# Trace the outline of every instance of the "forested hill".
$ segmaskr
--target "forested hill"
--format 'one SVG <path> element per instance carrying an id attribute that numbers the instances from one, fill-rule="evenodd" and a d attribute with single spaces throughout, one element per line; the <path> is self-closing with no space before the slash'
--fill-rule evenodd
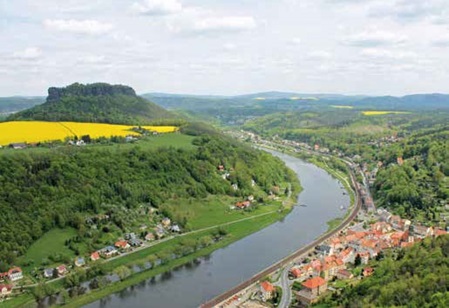
<path id="1" fill-rule="evenodd" d="M 140 140 L 137 144 L 96 146 L 82 148 L 64 147 L 43 151 L 8 152 L 1 154 L 0 165 L 0 236 L 0 264 L 15 264 L 31 245 L 48 231 L 57 228 L 73 227 L 77 230 L 78 238 L 91 251 L 105 246 L 109 241 L 102 241 L 103 232 L 122 234 L 127 231 L 146 215 L 141 213 L 152 207 L 160 208 L 167 203 L 181 204 L 196 200 L 206 203 L 206 199 L 223 198 L 233 200 L 242 200 L 251 194 L 258 200 L 264 199 L 275 185 L 291 183 L 293 190 L 297 191 L 297 180 L 293 172 L 286 167 L 283 162 L 267 153 L 253 149 L 221 135 L 191 126 L 186 133 L 198 135 L 188 147 L 155 147 L 151 145 L 157 137 L 149 137 L 148 141 Z M 110 218 L 101 229 L 92 230 L 86 222 L 88 218 L 107 214 Z M 186 227 L 190 216 L 172 212 L 178 210 L 175 205 L 170 211 L 165 213 Z M 225 180 L 217 170 L 220 165 L 229 170 L 229 179 Z M 233 188 L 232 183 L 238 185 L 238 189 Z"/>
<path id="2" fill-rule="evenodd" d="M 384 260 L 373 263 L 374 275 L 363 279 L 359 284 L 346 286 L 341 292 L 336 292 L 316 306 L 323 307 L 438 307 L 449 307 L 449 236 L 441 236 L 435 239 L 426 239 L 410 248 L 386 256 Z"/>
<path id="3" fill-rule="evenodd" d="M 175 116 L 161 107 L 136 95 L 135 91 L 130 87 L 119 85 L 111 85 L 104 83 L 97 83 L 85 85 L 76 83 L 63 88 L 57 88 L 51 87 L 48 91 L 48 96 L 45 103 L 17 113 L 8 117 L 8 120 L 31 120 L 54 121 L 65 121 L 128 124 L 134 125 L 137 124 L 147 124 L 154 123 L 163 119 L 174 119 Z"/>

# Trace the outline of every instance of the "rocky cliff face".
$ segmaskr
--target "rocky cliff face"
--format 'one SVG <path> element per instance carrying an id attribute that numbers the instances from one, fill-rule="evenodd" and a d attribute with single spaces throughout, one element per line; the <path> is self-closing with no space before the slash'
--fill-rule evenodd
<path id="1" fill-rule="evenodd" d="M 48 93 L 47 102 L 55 102 L 59 101 L 62 97 L 69 96 L 93 96 L 116 95 L 121 95 L 136 96 L 135 91 L 131 87 L 120 85 L 111 85 L 104 83 L 97 83 L 84 85 L 77 83 L 61 88 L 51 87 L 48 89 Z"/>

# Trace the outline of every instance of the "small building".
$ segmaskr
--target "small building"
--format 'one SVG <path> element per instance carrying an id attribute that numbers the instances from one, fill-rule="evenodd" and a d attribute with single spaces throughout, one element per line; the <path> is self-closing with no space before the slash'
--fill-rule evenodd
<path id="1" fill-rule="evenodd" d="M 133 232 L 129 233 L 126 233 L 124 237 L 125 237 L 125 240 L 136 239 L 137 237 L 135 233 Z"/>
<path id="2" fill-rule="evenodd" d="M 137 247 L 142 246 L 143 242 L 141 240 L 137 239 L 132 239 L 128 241 L 128 244 L 132 247 Z"/>
<path id="3" fill-rule="evenodd" d="M 46 270 L 45 268 L 43 274 L 45 278 L 51 278 L 53 277 L 54 269 L 55 268 L 47 268 Z"/>
<path id="4" fill-rule="evenodd" d="M 270 300 L 273 296 L 275 292 L 275 288 L 269 281 L 265 281 L 260 284 L 261 299 L 264 301 Z"/>
<path id="5" fill-rule="evenodd" d="M 337 273 L 337 278 L 343 280 L 348 279 L 352 279 L 354 277 L 352 273 L 349 270 L 345 269 L 340 269 Z"/>
<path id="6" fill-rule="evenodd" d="M 315 249 L 317 253 L 325 256 L 332 254 L 333 250 L 332 250 L 331 246 L 323 244 L 324 245 L 319 245 L 315 247 Z"/>
<path id="7" fill-rule="evenodd" d="M 297 298 L 300 303 L 307 306 L 314 303 L 318 301 L 319 297 L 327 290 L 327 281 L 317 275 L 316 277 L 311 278 L 302 283 L 303 289 L 297 293 Z"/>
<path id="8" fill-rule="evenodd" d="M 413 225 L 412 229 L 415 236 L 423 238 L 424 237 L 428 237 L 433 235 L 433 229 L 430 227 L 419 225 Z"/>
<path id="9" fill-rule="evenodd" d="M 12 143 L 8 146 L 11 148 L 16 149 L 24 149 L 28 146 L 24 143 Z"/>
<path id="10" fill-rule="evenodd" d="M 9 284 L 0 284 L 0 298 L 4 298 L 8 296 L 12 293 L 12 290 L 13 286 Z"/>
<path id="11" fill-rule="evenodd" d="M 8 275 L 9 280 L 14 281 L 15 281 L 19 280 L 23 278 L 23 273 L 20 267 L 14 267 L 10 269 L 9 268 Z"/>
<path id="12" fill-rule="evenodd" d="M 75 266 L 80 267 L 84 266 L 86 263 L 84 258 L 82 257 L 77 257 L 75 260 Z"/>
<path id="13" fill-rule="evenodd" d="M 171 221 L 168 217 L 164 217 L 166 218 L 163 218 L 161 222 L 163 226 L 163 227 L 167 228 L 170 227 L 171 223 Z"/>
<path id="14" fill-rule="evenodd" d="M 97 250 L 96 252 L 93 252 L 90 257 L 91 261 L 96 261 L 100 259 L 100 254 Z"/>
<path id="15" fill-rule="evenodd" d="M 145 236 L 145 240 L 147 241 L 151 241 L 155 240 L 155 237 L 153 233 L 151 232 L 147 233 Z"/>
<path id="16" fill-rule="evenodd" d="M 181 231 L 180 227 L 178 227 L 180 226 L 176 224 L 172 226 L 170 230 L 173 232 L 180 233 Z"/>
<path id="17" fill-rule="evenodd" d="M 66 265 L 63 264 L 61 265 L 56 268 L 58 272 L 59 277 L 60 276 L 63 276 L 67 274 L 68 273 L 68 269 L 67 269 Z"/>
<path id="18" fill-rule="evenodd" d="M 296 268 L 292 268 L 289 272 L 290 276 L 294 278 L 295 279 L 297 279 L 303 276 L 303 273 L 300 268 L 294 267 Z"/>
<path id="19" fill-rule="evenodd" d="M 371 267 L 367 267 L 363 269 L 363 276 L 366 277 L 372 276 L 374 272 L 374 269 Z"/>
<path id="20" fill-rule="evenodd" d="M 108 246 L 100 250 L 100 255 L 101 255 L 105 258 L 109 258 L 117 254 L 118 252 L 118 251 L 115 247 L 111 246 Z"/>
<path id="21" fill-rule="evenodd" d="M 128 242 L 121 240 L 122 241 L 117 241 L 114 245 L 116 248 L 125 250 L 130 248 L 130 244 L 129 246 Z M 133 240 L 135 239 L 131 239 L 129 240 Z"/>

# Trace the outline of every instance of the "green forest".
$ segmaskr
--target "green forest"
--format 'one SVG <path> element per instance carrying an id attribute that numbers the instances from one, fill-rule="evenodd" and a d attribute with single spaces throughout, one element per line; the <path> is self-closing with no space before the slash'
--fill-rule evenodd
<path id="1" fill-rule="evenodd" d="M 294 174 L 279 160 L 266 153 L 251 148 L 216 133 L 204 133 L 207 128 L 192 125 L 186 132 L 196 132 L 197 136 L 190 147 L 148 147 L 145 143 L 123 146 L 107 146 L 95 145 L 83 148 L 61 147 L 43 151 L 28 150 L 20 152 L 8 151 L 2 154 L 0 162 L 0 209 L 2 213 L 0 217 L 0 257 L 2 270 L 13 263 L 36 241 L 47 232 L 56 228 L 72 228 L 76 230 L 77 241 L 83 241 L 90 251 L 98 248 L 106 243 L 101 240 L 102 234 L 115 230 L 125 232 L 133 222 L 133 217 L 146 214 L 149 207 L 159 208 L 163 203 L 189 199 L 202 200 L 210 196 L 226 196 L 240 198 L 253 194 L 263 199 L 272 187 L 281 183 L 290 182 L 296 186 L 297 180 Z M 101 224 L 102 229 L 91 230 L 87 218 L 98 217 L 99 213 L 109 215 L 110 220 Z M 224 165 L 230 172 L 228 181 L 224 180 L 217 170 L 218 165 Z M 239 190 L 232 189 L 231 183 L 238 184 Z M 164 213 L 169 217 L 175 214 L 168 211 Z M 257 183 L 257 187 L 252 187 L 252 179 Z M 187 223 L 180 218 L 180 223 Z"/>
<path id="2" fill-rule="evenodd" d="M 323 307 L 423 307 L 449 307 L 449 236 L 441 236 L 433 239 L 428 238 L 410 248 L 389 253 L 383 260 L 373 262 L 374 272 L 373 276 L 365 278 L 359 283 L 353 286 L 348 286 L 339 292 L 335 292 L 316 306 Z"/>

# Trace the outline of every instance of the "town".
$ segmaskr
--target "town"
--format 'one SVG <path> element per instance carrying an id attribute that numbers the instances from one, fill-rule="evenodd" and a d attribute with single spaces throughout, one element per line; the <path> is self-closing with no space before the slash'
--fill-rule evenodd
<path id="1" fill-rule="evenodd" d="M 286 307 L 291 306 L 306 307 L 318 302 L 322 297 L 337 291 L 345 285 L 357 283 L 357 281 L 372 275 L 377 269 L 371 265 L 371 260 L 380 260 L 387 251 L 396 252 L 413 245 L 428 237 L 436 237 L 447 234 L 449 230 L 436 226 L 425 225 L 402 218 L 382 208 L 376 209 L 368 187 L 374 183 L 376 174 L 382 163 L 378 161 L 370 171 L 367 162 L 360 162 L 360 158 L 356 157 L 346 158 L 344 153 L 331 153 L 346 160 L 353 170 L 363 175 L 361 183 L 355 183 L 355 188 L 358 192 L 362 206 L 355 219 L 345 228 L 298 258 L 284 268 L 279 270 L 231 297 L 217 306 L 222 307 Z M 250 132 L 240 131 L 239 133 L 231 132 L 235 137 L 252 142 L 257 146 L 265 146 L 275 148 L 281 147 L 292 152 L 308 151 L 326 156 L 330 151 L 317 145 L 311 146 L 307 144 L 284 140 L 265 140 Z M 378 146 L 382 146 L 387 142 L 397 142 L 398 138 L 394 136 L 380 140 Z M 280 297 L 293 293 L 293 301 L 281 302 Z M 288 278 L 286 290 L 283 278 L 284 272 Z M 397 164 L 402 164 L 402 157 L 398 157 Z"/>

